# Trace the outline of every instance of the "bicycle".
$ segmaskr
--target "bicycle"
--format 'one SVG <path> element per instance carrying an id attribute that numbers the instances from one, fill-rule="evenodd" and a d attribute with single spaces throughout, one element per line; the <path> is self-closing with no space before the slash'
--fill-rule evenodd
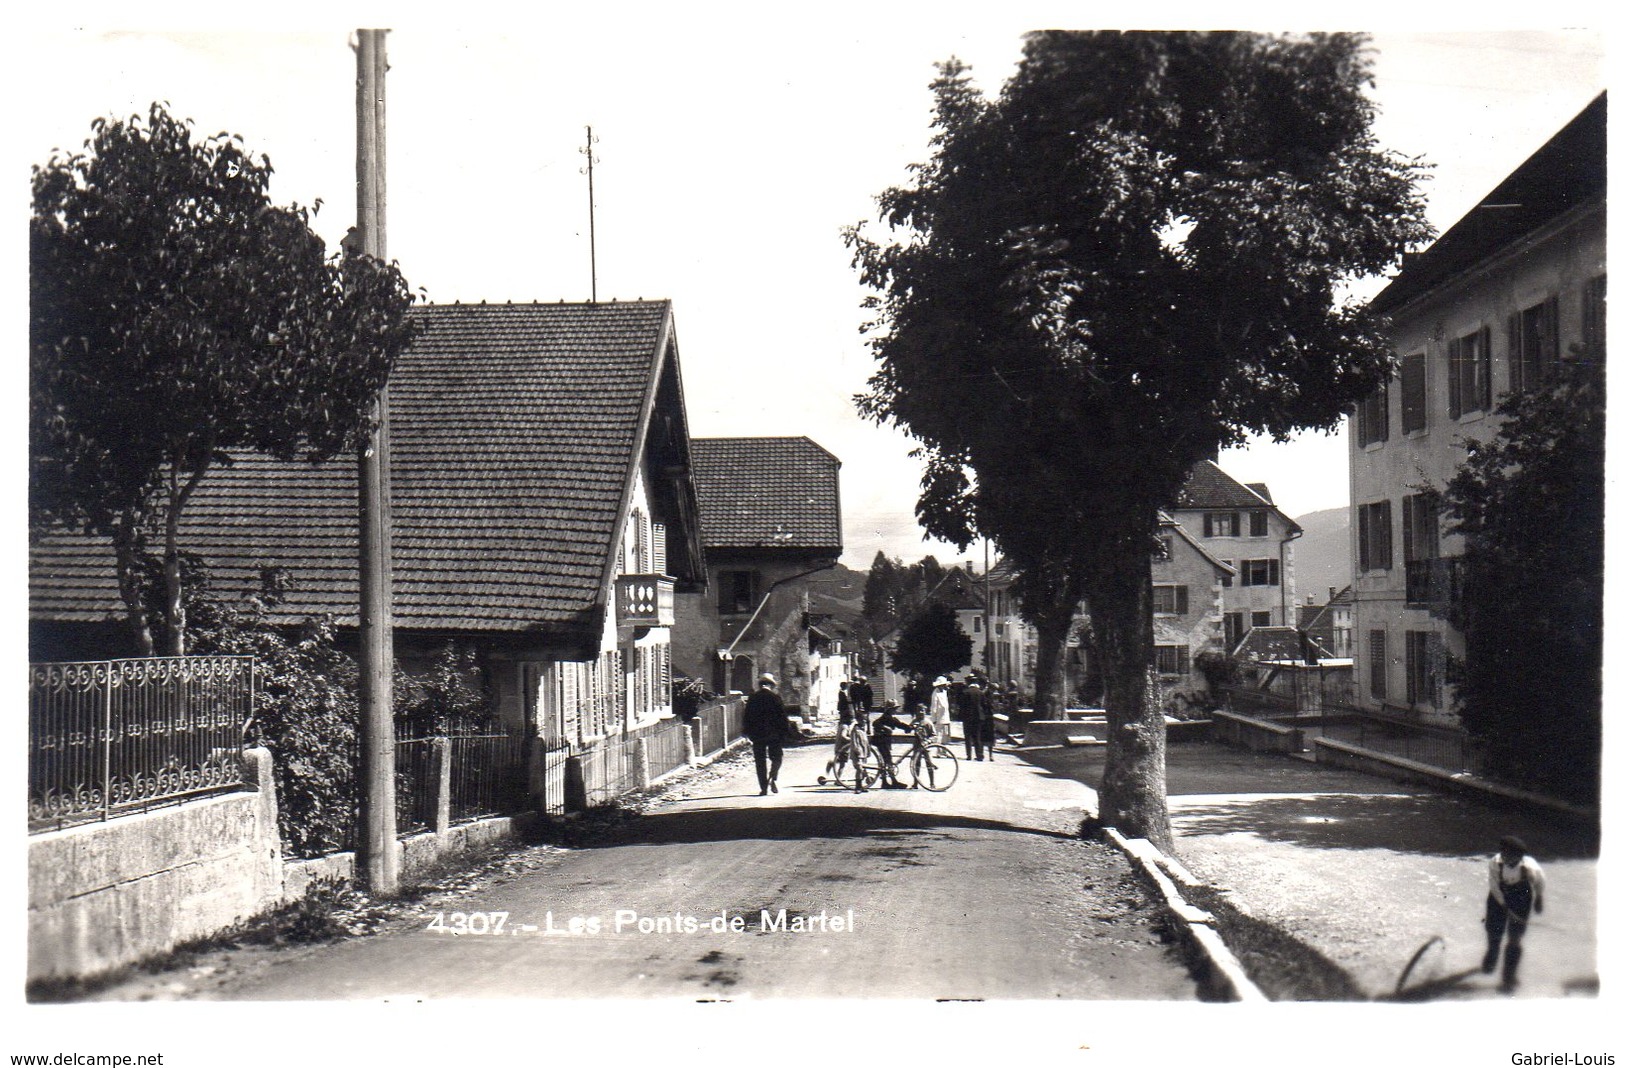
<path id="1" fill-rule="evenodd" d="M 878 746 L 874 748 L 873 758 L 865 762 L 866 784 L 891 782 L 900 785 L 899 770 L 906 766 L 911 780 L 909 788 L 922 788 L 932 792 L 941 792 L 950 788 L 957 780 L 959 761 L 948 746 L 936 740 L 928 722 L 918 718 L 908 733 L 909 747 L 886 763 Z"/>
<path id="2" fill-rule="evenodd" d="M 947 790 L 956 782 L 959 768 L 958 759 L 947 745 L 937 741 L 933 732 L 927 727 L 912 731 L 912 744 L 902 758 L 908 763 L 913 787 L 935 792 Z"/>

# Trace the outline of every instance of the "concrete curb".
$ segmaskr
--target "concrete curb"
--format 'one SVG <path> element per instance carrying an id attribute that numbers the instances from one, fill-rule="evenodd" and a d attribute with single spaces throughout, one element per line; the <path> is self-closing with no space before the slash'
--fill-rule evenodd
<path id="1" fill-rule="evenodd" d="M 1212 915 L 1186 902 L 1180 892 L 1180 887 L 1198 887 L 1204 885 L 1179 862 L 1165 854 L 1147 839 L 1128 839 L 1113 827 L 1105 827 L 1105 834 L 1112 843 L 1157 890 L 1186 940 L 1210 967 L 1210 979 L 1216 991 L 1227 1001 L 1261 1003 L 1269 1000 L 1248 977 L 1241 965 L 1214 928 Z"/>

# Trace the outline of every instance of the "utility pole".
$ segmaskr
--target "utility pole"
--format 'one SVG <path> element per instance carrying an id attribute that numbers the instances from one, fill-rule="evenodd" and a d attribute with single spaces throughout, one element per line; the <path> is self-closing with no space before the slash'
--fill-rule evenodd
<path id="1" fill-rule="evenodd" d="M 593 167 L 595 160 L 593 153 L 593 146 L 596 142 L 592 132 L 592 128 L 589 124 L 586 128 L 586 145 L 580 150 L 586 157 L 587 163 L 584 171 L 588 179 L 589 195 L 589 233 L 591 302 L 597 304 L 596 281 L 595 195 L 594 188 Z"/>
<path id="2" fill-rule="evenodd" d="M 376 399 L 374 429 L 359 453 L 359 542 L 362 733 L 361 868 L 367 887 L 377 894 L 394 894 L 399 888 L 395 794 L 395 741 L 393 715 L 393 635 L 388 385 Z M 385 258 L 385 120 L 384 81 L 387 68 L 384 41 L 385 29 L 357 30 L 357 221 L 355 237 L 360 252 L 381 260 Z"/>
<path id="3" fill-rule="evenodd" d="M 990 540 L 984 536 L 984 601 L 983 624 L 984 648 L 984 664 L 991 682 L 995 673 L 994 664 L 993 636 L 991 624 Z"/>

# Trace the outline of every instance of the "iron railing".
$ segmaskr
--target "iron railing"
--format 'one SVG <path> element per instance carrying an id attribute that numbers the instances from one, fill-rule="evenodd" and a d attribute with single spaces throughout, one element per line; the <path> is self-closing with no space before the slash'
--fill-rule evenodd
<path id="1" fill-rule="evenodd" d="M 1427 724 L 1407 722 L 1400 718 L 1373 714 L 1367 710 L 1348 707 L 1327 708 L 1338 715 L 1325 717 L 1317 732 L 1323 737 L 1452 772 L 1482 774 L 1485 766 L 1486 749 L 1482 742 L 1464 731 Z"/>
<path id="2" fill-rule="evenodd" d="M 243 735 L 254 705 L 254 660 L 246 656 L 198 656 L 30 664 L 29 707 L 29 829 L 41 830 L 79 820 L 98 819 L 195 795 L 238 788 L 243 784 L 242 759 Z"/>
<path id="3" fill-rule="evenodd" d="M 528 774 L 526 736 L 521 732 L 486 728 L 454 732 L 448 735 L 446 750 L 451 765 L 449 805 L 451 823 L 520 811 L 529 807 Z"/>

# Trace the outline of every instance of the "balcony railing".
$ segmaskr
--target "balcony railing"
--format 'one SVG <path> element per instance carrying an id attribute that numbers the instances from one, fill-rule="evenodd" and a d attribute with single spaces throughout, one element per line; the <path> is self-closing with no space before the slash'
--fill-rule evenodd
<path id="1" fill-rule="evenodd" d="M 675 624 L 675 587 L 673 578 L 658 574 L 618 575 L 616 582 L 617 625 L 623 627 L 669 627 Z"/>

